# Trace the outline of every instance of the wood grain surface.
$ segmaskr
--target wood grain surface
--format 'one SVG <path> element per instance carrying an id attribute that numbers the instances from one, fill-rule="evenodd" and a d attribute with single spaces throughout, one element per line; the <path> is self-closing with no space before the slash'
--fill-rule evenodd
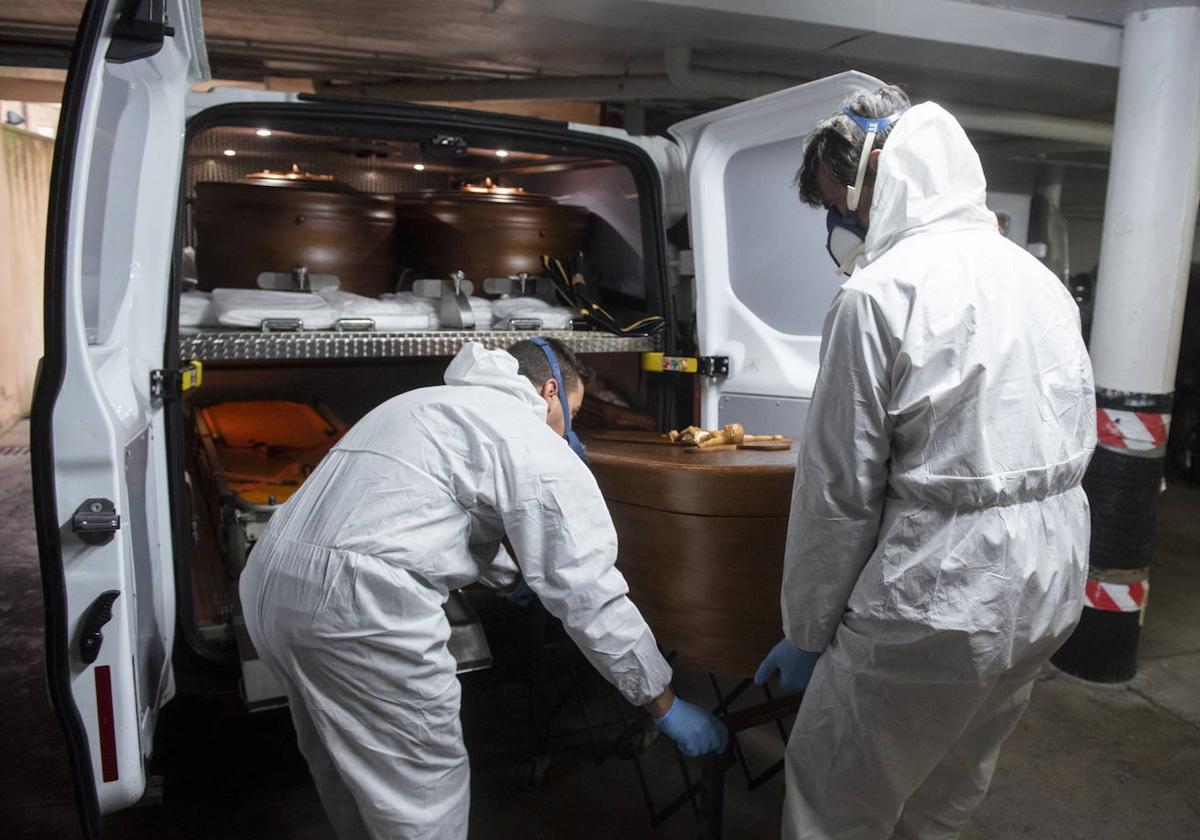
<path id="1" fill-rule="evenodd" d="M 699 516 L 667 512 L 621 502 L 608 503 L 619 537 L 618 567 L 629 583 L 632 599 L 646 619 L 663 649 L 676 651 L 683 663 L 703 670 L 735 676 L 752 676 L 762 658 L 782 636 L 780 591 L 787 517 Z"/>
<path id="2" fill-rule="evenodd" d="M 730 676 L 751 676 L 762 658 L 782 636 L 779 591 L 796 452 L 734 450 L 691 458 L 678 446 L 650 444 L 624 431 L 618 440 L 595 434 L 585 437 L 593 471 L 608 504 L 619 538 L 618 566 L 630 584 L 631 596 L 665 649 L 675 650 L 683 664 Z"/>
<path id="3" fill-rule="evenodd" d="M 646 444 L 638 440 L 640 432 L 622 432 L 618 438 L 608 438 L 601 434 L 584 435 L 592 470 L 606 499 L 672 512 L 702 515 L 787 517 L 797 453 L 793 451 L 762 451 L 740 450 L 713 452 L 700 457 L 687 454 L 686 448 L 658 442 L 654 433 L 645 433 Z"/>

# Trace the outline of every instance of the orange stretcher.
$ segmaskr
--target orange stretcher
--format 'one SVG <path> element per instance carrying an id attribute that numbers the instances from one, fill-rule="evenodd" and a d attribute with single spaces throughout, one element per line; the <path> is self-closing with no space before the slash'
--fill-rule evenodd
<path id="1" fill-rule="evenodd" d="M 262 532 L 272 513 L 299 488 L 332 446 L 345 434 L 346 426 L 325 405 L 285 401 L 237 401 L 197 408 L 194 419 L 200 446 L 200 468 L 203 480 L 210 486 L 209 498 L 218 500 L 218 509 L 214 511 L 220 534 L 219 544 L 231 577 L 239 574 L 255 541 Z"/>

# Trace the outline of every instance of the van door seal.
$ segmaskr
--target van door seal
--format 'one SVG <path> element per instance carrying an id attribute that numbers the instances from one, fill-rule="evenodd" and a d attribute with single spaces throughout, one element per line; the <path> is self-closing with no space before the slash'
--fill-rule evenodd
<path id="1" fill-rule="evenodd" d="M 54 464 L 53 413 L 64 382 L 67 353 L 64 312 L 66 306 L 65 281 L 72 190 L 75 175 L 72 159 L 79 142 L 86 84 L 92 60 L 97 59 L 107 4 L 98 0 L 90 0 L 84 8 L 66 80 L 52 169 L 47 220 L 43 319 L 45 353 L 39 364 L 30 416 L 33 496 L 45 612 L 45 652 L 47 687 L 51 703 L 64 731 L 82 838 L 97 840 L 103 833 L 88 734 L 72 691 L 73 672 L 70 658 L 67 609 L 68 597 L 63 563 Z"/>

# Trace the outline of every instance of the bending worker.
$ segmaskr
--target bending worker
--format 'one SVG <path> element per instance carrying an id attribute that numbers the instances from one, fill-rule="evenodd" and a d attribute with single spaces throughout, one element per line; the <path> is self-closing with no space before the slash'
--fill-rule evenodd
<path id="1" fill-rule="evenodd" d="M 786 636 L 759 668 L 760 683 L 779 670 L 785 689 L 808 687 L 788 745 L 783 837 L 848 840 L 956 838 L 985 796 L 1003 740 L 1016 728 L 1040 668 L 1071 632 L 1081 612 L 1090 530 L 1088 502 L 1080 485 L 1095 444 L 1094 387 L 1075 304 L 1061 282 L 1032 256 L 1003 237 L 985 203 L 985 181 L 978 156 L 954 117 L 933 102 L 911 107 L 903 91 L 890 86 L 860 97 L 810 132 L 796 181 L 803 202 L 829 211 L 830 252 L 849 277 L 837 295 L 825 322 L 821 363 L 796 472 L 781 596 Z"/>
<path id="2" fill-rule="evenodd" d="M 469 770 L 459 722 L 460 687 L 447 643 L 451 631 L 442 609 L 449 590 L 480 580 L 497 586 L 511 584 L 519 573 L 593 664 L 632 703 L 645 706 L 663 730 L 689 755 L 725 748 L 726 730 L 710 713 L 672 696 L 670 670 L 614 565 L 617 545 L 613 524 L 592 475 L 562 436 L 585 391 L 579 363 L 562 344 L 521 341 L 505 353 L 469 342 L 447 368 L 444 386 L 414 390 L 387 401 L 357 423 L 273 518 L 250 556 L 239 586 L 247 628 L 260 656 L 284 682 L 300 746 L 339 838 L 464 838 L 468 826 Z M 506 533 L 519 559 L 519 569 L 500 542 Z"/>

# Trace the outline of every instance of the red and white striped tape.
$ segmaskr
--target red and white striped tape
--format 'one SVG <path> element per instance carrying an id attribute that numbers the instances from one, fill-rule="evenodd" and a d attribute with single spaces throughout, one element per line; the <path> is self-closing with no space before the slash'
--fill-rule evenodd
<path id="1" fill-rule="evenodd" d="M 1171 415 L 1164 413 L 1139 412 L 1097 408 L 1097 428 L 1099 443 L 1109 447 L 1141 451 L 1153 450 L 1165 445 L 1168 437 Z"/>
<path id="2" fill-rule="evenodd" d="M 1112 583 L 1088 580 L 1085 587 L 1085 604 L 1093 609 L 1109 612 L 1137 612 L 1144 609 L 1149 587 L 1148 581 L 1129 584 Z"/>

